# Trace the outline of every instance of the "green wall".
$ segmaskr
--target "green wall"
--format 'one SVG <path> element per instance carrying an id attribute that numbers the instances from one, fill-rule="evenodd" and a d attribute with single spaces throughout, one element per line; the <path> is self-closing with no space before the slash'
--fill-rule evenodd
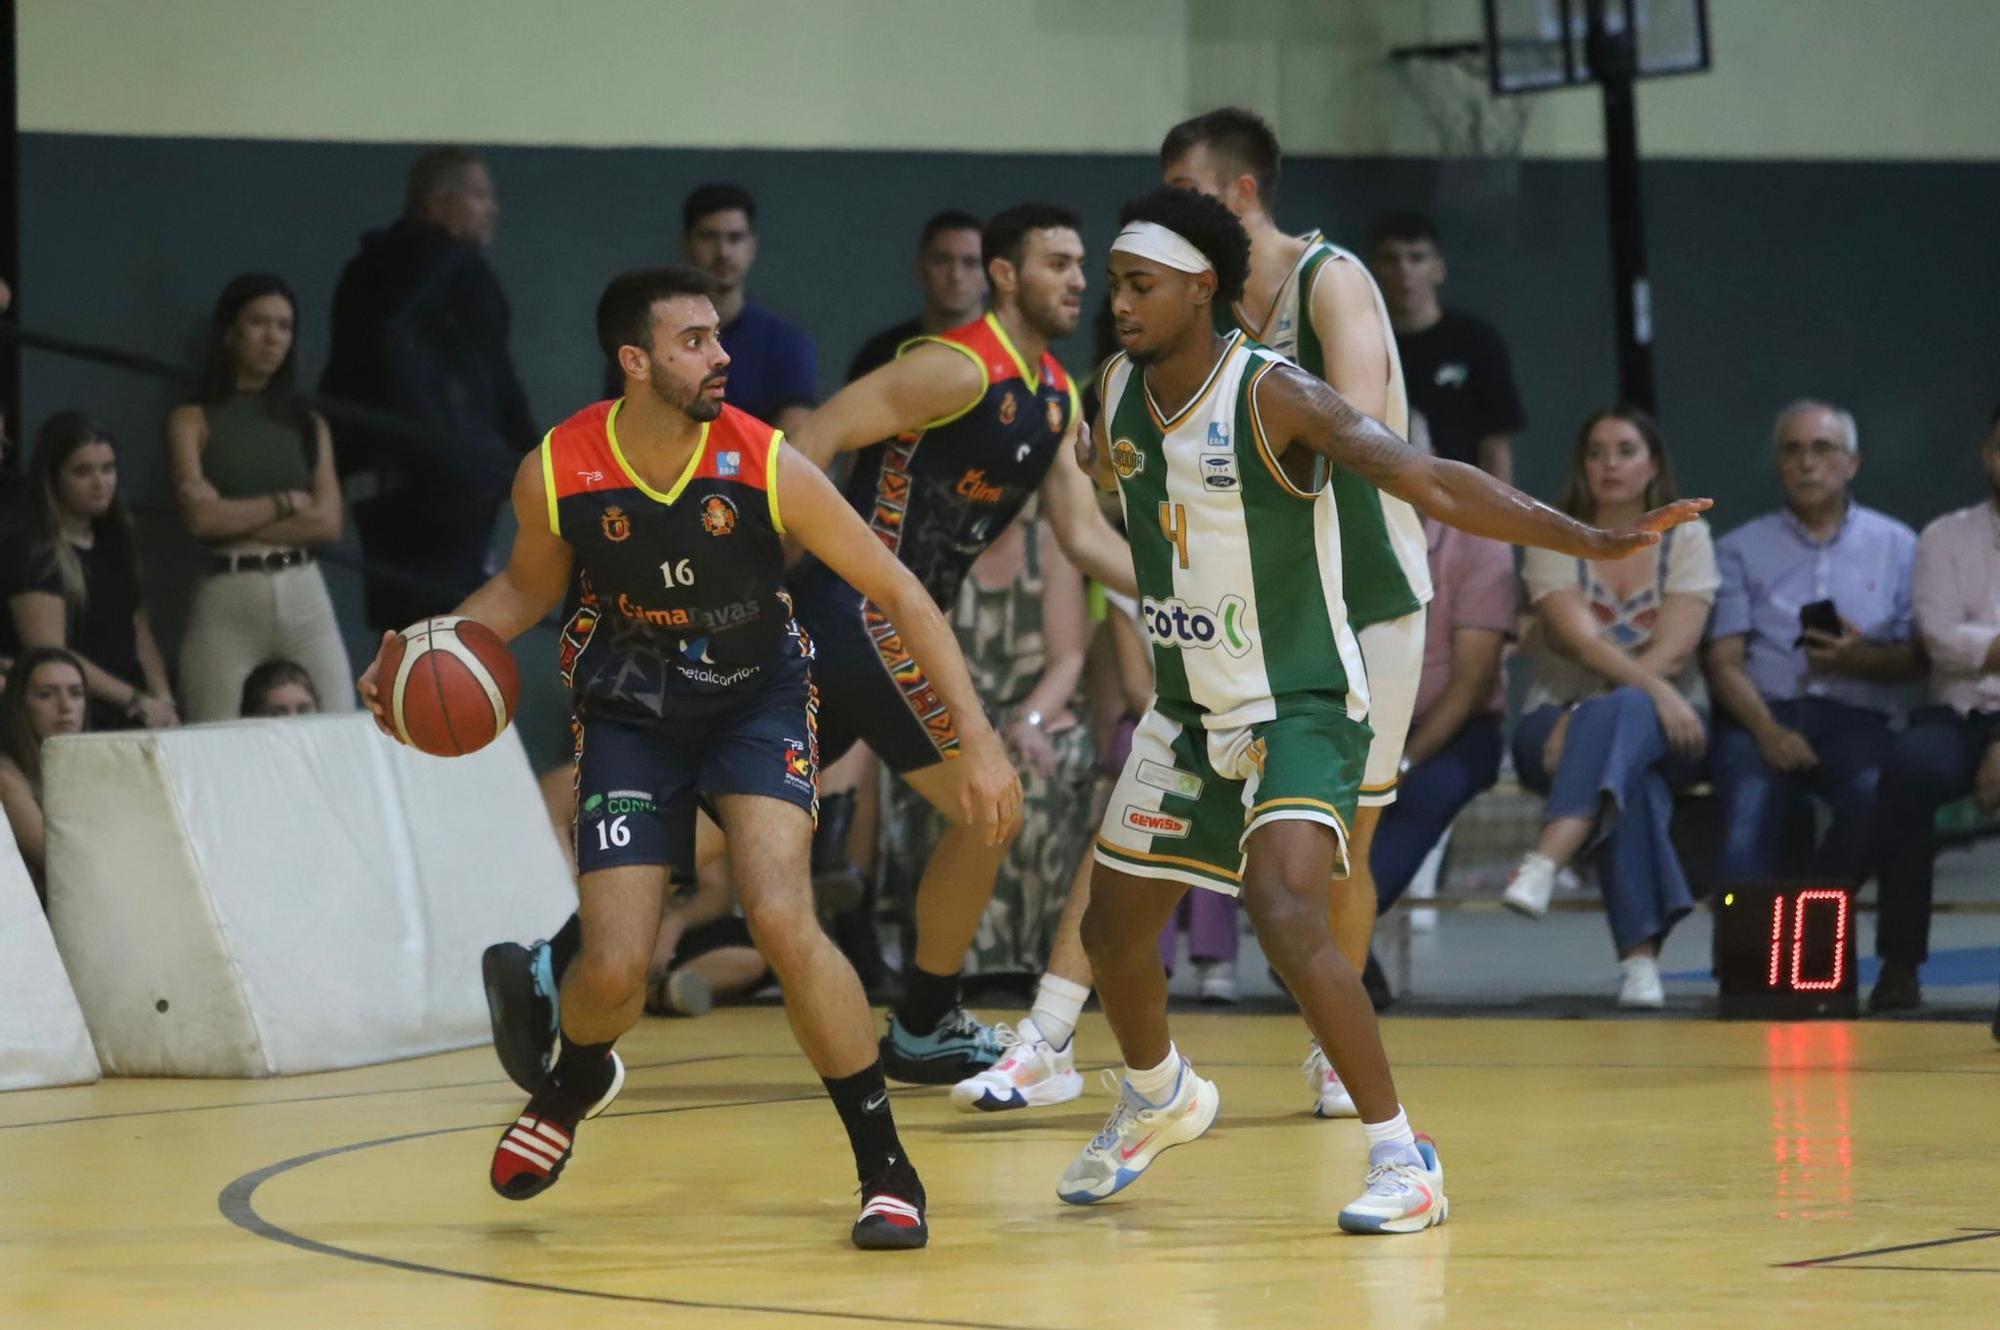
<path id="1" fill-rule="evenodd" d="M 1796 395 L 1826 395 L 1856 411 L 1864 445 L 1863 499 L 1916 525 L 1980 493 L 1971 447 L 2000 395 L 2000 254 L 1990 242 L 1990 218 L 2000 214 L 2000 164 L 1668 160 L 1647 163 L 1646 184 L 1663 414 L 1686 488 L 1716 496 L 1722 530 L 1776 502 L 1765 439 L 1773 410 Z M 1079 205 L 1096 267 L 1120 201 L 1157 179 L 1148 156 L 515 148 L 490 151 L 505 210 L 492 258 L 515 304 L 514 350 L 538 417 L 550 424 L 593 397 L 599 378 L 590 317 L 602 281 L 620 267 L 672 256 L 681 195 L 705 178 L 738 179 L 762 201 L 762 256 L 751 283 L 755 297 L 807 325 L 819 341 L 826 389 L 863 335 L 910 312 L 909 253 L 921 219 L 944 205 L 987 211 L 1035 195 Z M 316 379 L 333 283 L 361 232 L 391 219 L 411 149 L 398 145 L 31 134 L 23 138 L 23 258 L 18 315 L 27 328 L 191 362 L 212 297 L 231 273 L 256 267 L 285 273 L 302 295 L 303 366 Z M 1615 390 L 1600 169 L 1592 162 L 1526 161 L 1516 204 L 1441 213 L 1452 272 L 1447 302 L 1492 319 L 1507 335 L 1532 424 L 1517 446 L 1523 485 L 1545 496 L 1557 486 L 1575 422 Z M 164 385 L 38 353 L 26 355 L 24 436 L 52 410 L 82 405 L 104 416 L 125 443 L 128 493 L 143 505 L 164 506 L 159 426 L 173 395 Z M 1300 158 L 1288 164 L 1279 211 L 1283 223 L 1354 244 L 1378 209 L 1431 203 L 1436 169 L 1424 160 Z M 190 551 L 161 532 L 151 579 L 172 650 Z M 546 716 L 529 733 L 545 756 L 556 742 Z M 1081 371 L 1086 348 L 1072 345 L 1065 359 Z"/>

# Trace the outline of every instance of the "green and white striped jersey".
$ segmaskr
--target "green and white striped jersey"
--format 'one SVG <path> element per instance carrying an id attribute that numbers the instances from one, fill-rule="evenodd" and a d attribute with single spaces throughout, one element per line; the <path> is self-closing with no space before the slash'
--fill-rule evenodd
<path id="1" fill-rule="evenodd" d="M 1341 525 L 1347 608 L 1356 629 L 1409 615 L 1432 598 L 1427 542 L 1420 516 L 1405 501 L 1386 494 L 1359 476 L 1336 467 L 1332 482 Z M 1233 324 L 1324 381 L 1327 377 L 1324 343 L 1311 317 L 1313 283 L 1330 262 L 1351 262 L 1367 274 L 1356 255 L 1327 242 L 1317 230 L 1304 237 L 1308 246 L 1288 275 L 1259 325 L 1239 303 L 1233 310 Z M 1389 360 L 1387 407 L 1383 422 L 1400 436 L 1409 438 L 1409 408 L 1394 332 L 1382 297 L 1371 276 L 1369 282 Z"/>
<path id="2" fill-rule="evenodd" d="M 1122 353 L 1107 363 L 1101 384 L 1111 465 L 1117 477 L 1142 601 L 1142 623 L 1153 645 L 1157 708 L 1174 720 L 1219 731 L 1275 718 L 1289 701 L 1320 706 L 1329 695 L 1358 721 L 1368 710 L 1365 672 L 1344 601 L 1340 519 L 1330 485 L 1302 491 L 1285 476 L 1266 438 L 1255 406 L 1254 385 L 1284 359 L 1236 331 L 1201 391 L 1170 420 L 1155 403 L 1140 371 Z"/>

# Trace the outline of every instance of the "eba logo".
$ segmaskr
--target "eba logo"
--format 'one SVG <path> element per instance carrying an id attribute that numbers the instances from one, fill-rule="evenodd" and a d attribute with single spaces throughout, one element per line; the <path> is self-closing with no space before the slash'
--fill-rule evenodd
<path id="1" fill-rule="evenodd" d="M 1220 421 L 1210 421 L 1203 447 L 1207 450 L 1228 450 L 1231 446 L 1228 431 Z"/>
<path id="2" fill-rule="evenodd" d="M 1217 611 L 1189 605 L 1177 598 L 1161 601 L 1147 596 L 1142 605 L 1142 615 L 1149 637 L 1154 644 L 1163 647 L 1205 650 L 1220 646 L 1230 657 L 1239 658 L 1247 654 L 1251 645 L 1243 626 L 1248 606 L 1240 596 L 1225 596 Z"/>
<path id="3" fill-rule="evenodd" d="M 725 496 L 713 495 L 706 499 L 701 508 L 701 522 L 704 530 L 714 537 L 728 536 L 737 526 L 737 511 L 734 504 Z"/>
<path id="4" fill-rule="evenodd" d="M 1201 456 L 1203 482 L 1209 490 L 1230 491 L 1239 488 L 1239 479 L 1236 469 L 1234 452 Z"/>
<path id="5" fill-rule="evenodd" d="M 741 464 L 741 455 L 739 451 L 731 450 L 719 453 L 716 459 L 716 474 L 722 478 L 734 478 L 740 476 Z"/>
<path id="6" fill-rule="evenodd" d="M 1120 479 L 1128 480 L 1144 471 L 1145 456 L 1130 440 L 1119 439 L 1112 444 L 1110 454 L 1113 470 Z"/>

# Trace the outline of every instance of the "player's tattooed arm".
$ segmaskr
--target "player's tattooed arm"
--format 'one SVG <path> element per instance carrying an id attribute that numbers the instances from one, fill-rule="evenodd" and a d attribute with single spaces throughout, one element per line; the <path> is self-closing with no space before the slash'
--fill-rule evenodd
<path id="1" fill-rule="evenodd" d="M 1103 516 L 1090 481 L 1076 470 L 1060 463 L 1052 466 L 1040 488 L 1043 508 L 1062 553 L 1085 575 L 1122 594 L 1137 596 L 1136 582 L 1129 545 Z M 1072 433 L 1088 438 L 1089 432 L 1072 422 Z"/>
<path id="2" fill-rule="evenodd" d="M 779 501 L 785 525 L 803 547 L 880 609 L 952 712 L 960 738 L 960 811 L 967 824 L 983 832 L 988 844 L 999 845 L 1018 828 L 1022 790 L 1001 740 L 986 719 L 968 669 L 949 624 L 915 575 L 884 548 L 825 475 L 786 447 L 779 456 Z"/>
<path id="3" fill-rule="evenodd" d="M 1707 499 L 1681 500 L 1646 513 L 1634 527 L 1612 531 L 1581 523 L 1471 466 L 1418 452 L 1380 422 L 1356 409 L 1329 386 L 1293 366 L 1283 365 L 1260 376 L 1254 396 L 1264 432 L 1280 459 L 1290 445 L 1308 448 L 1448 526 L 1504 542 L 1544 548 L 1590 560 L 1615 560 L 1659 541 L 1661 532 L 1695 518 L 1712 503 Z"/>
<path id="4" fill-rule="evenodd" d="M 980 400 L 987 386 L 979 361 L 947 345 L 926 342 L 850 384 L 805 418 L 787 437 L 798 452 L 824 471 L 840 453 L 860 449 L 904 433 L 919 431 L 962 413 Z"/>

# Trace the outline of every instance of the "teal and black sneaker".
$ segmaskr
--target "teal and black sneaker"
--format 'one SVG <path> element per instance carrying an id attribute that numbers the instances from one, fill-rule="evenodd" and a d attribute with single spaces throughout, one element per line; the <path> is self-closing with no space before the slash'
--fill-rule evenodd
<path id="1" fill-rule="evenodd" d="M 890 1079 L 913 1084 L 952 1084 L 992 1067 L 1017 1039 L 1006 1025 L 986 1026 L 961 1006 L 952 1008 L 929 1035 L 911 1034 L 892 1013 L 887 1033 L 879 1043 L 885 1075 Z"/>
<path id="2" fill-rule="evenodd" d="M 559 1047 L 559 990 L 553 971 L 552 949 L 547 941 L 538 941 L 530 948 L 511 942 L 496 943 L 484 951 L 482 968 L 494 1049 L 510 1080 L 532 1096 L 548 1088 L 550 1075 Z"/>

